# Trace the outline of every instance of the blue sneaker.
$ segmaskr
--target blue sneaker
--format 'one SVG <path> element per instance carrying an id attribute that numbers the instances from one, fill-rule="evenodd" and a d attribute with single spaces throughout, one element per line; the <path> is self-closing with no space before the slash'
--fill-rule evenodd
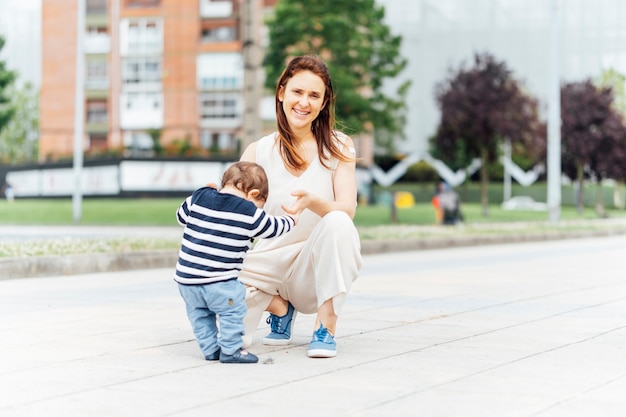
<path id="1" fill-rule="evenodd" d="M 336 343 L 332 334 L 320 323 L 319 329 L 315 331 L 308 349 L 308 357 L 315 358 L 326 358 L 335 357 L 337 352 L 336 347 Z"/>
<path id="2" fill-rule="evenodd" d="M 270 324 L 271 332 L 263 338 L 263 345 L 278 346 L 287 345 L 291 343 L 291 333 L 295 318 L 297 312 L 290 302 L 288 305 L 288 312 L 283 316 L 277 316 L 271 313 L 266 322 Z"/>

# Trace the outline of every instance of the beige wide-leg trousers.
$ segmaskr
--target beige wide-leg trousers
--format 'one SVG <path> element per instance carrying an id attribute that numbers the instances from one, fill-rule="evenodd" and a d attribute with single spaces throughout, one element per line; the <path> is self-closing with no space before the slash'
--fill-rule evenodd
<path id="1" fill-rule="evenodd" d="M 339 315 L 352 284 L 357 277 L 362 264 L 359 235 L 351 219 L 345 212 L 334 211 L 325 215 L 315 227 L 308 238 L 302 242 L 265 251 L 259 250 L 250 251 L 244 262 L 240 280 L 249 287 L 246 299 L 248 310 L 245 320 L 246 333 L 245 344 L 249 346 L 251 336 L 256 329 L 262 316 L 273 296 L 277 294 L 286 300 L 290 301 L 297 311 L 307 314 L 316 313 L 319 307 L 328 299 L 332 299 L 335 314 Z"/>

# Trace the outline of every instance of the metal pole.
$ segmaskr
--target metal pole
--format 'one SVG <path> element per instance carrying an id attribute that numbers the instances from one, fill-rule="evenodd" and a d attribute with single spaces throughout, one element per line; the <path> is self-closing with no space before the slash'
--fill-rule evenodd
<path id="1" fill-rule="evenodd" d="M 549 77 L 548 112 L 547 175 L 547 200 L 549 219 L 550 223 L 556 223 L 560 220 L 561 208 L 561 120 L 559 66 L 559 19 L 558 0 L 551 0 L 550 11 L 550 54 Z"/>
<path id="2" fill-rule="evenodd" d="M 260 104 L 262 89 L 260 74 L 262 55 L 262 47 L 260 43 L 260 36 L 259 21 L 261 14 L 258 0 L 243 0 L 242 5 L 243 9 L 242 13 L 243 53 L 244 76 L 243 97 L 244 110 L 243 119 L 243 126 L 242 151 L 252 142 L 259 139 L 262 132 L 260 114 Z"/>
<path id="3" fill-rule="evenodd" d="M 512 198 L 512 183 L 511 174 L 507 165 L 504 166 L 503 193 L 503 201 L 506 202 Z M 509 161 L 511 161 L 512 155 L 512 149 L 511 142 L 509 138 L 507 138 L 504 143 L 504 157 Z"/>
<path id="4" fill-rule="evenodd" d="M 82 215 L 82 178 L 83 156 L 84 105 L 84 56 L 83 47 L 85 27 L 85 7 L 84 0 L 77 0 L 77 20 L 75 76 L 75 103 L 74 126 L 74 144 L 73 163 L 74 187 L 72 200 L 73 206 L 73 219 L 75 223 L 80 222 Z"/>

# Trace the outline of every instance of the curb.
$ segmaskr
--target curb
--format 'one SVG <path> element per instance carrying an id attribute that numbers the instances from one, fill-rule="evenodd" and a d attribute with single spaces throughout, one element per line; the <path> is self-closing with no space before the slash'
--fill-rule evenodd
<path id="1" fill-rule="evenodd" d="M 364 255 L 381 254 L 393 252 L 450 248 L 457 247 L 475 246 L 501 244 L 531 242 L 584 238 L 599 237 L 605 237 L 626 234 L 626 228 L 617 228 L 613 230 L 593 230 L 561 232 L 548 232 L 516 235 L 512 234 L 472 236 L 458 236 L 447 238 L 433 238 L 402 240 L 362 241 L 361 253 Z"/>
<path id="2" fill-rule="evenodd" d="M 36 256 L 24 258 L 0 258 L 0 280 L 23 278 L 71 275 L 130 270 L 162 268 L 174 268 L 178 257 L 178 249 L 145 251 L 117 253 L 99 253 L 46 256 Z M 447 238 L 431 238 L 366 241 L 361 241 L 361 254 L 366 255 L 382 254 L 397 252 L 499 244 L 531 242 L 570 239 L 613 236 L 626 234 L 626 228 L 618 227 L 612 230 L 595 230 L 560 232 L 550 232 L 527 234 L 513 234 L 470 236 L 458 236 Z"/>
<path id="3" fill-rule="evenodd" d="M 160 250 L 158 251 L 144 251 L 117 253 L 99 253 L 46 256 L 36 256 L 25 258 L 14 258 L 0 259 L 0 280 L 5 280 L 19 278 L 71 275 L 129 270 L 175 267 L 178 256 L 178 250 Z"/>

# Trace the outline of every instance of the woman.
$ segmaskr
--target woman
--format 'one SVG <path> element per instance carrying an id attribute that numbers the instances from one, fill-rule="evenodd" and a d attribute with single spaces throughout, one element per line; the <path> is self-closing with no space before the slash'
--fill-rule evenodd
<path id="1" fill-rule="evenodd" d="M 279 79 L 276 91 L 277 131 L 249 145 L 240 160 L 256 162 L 265 168 L 269 181 L 269 195 L 264 209 L 271 214 L 301 214 L 297 225 L 289 234 L 270 240 L 261 240 L 247 255 L 240 278 L 249 288 L 247 300 L 246 334 L 253 334 L 264 310 L 270 312 L 271 333 L 262 340 L 265 345 L 289 345 L 296 311 L 308 314 L 317 313 L 313 337 L 307 353 L 309 357 L 334 357 L 336 353 L 335 332 L 338 315 L 353 281 L 357 278 L 361 263 L 359 236 L 352 221 L 355 213 L 357 193 L 355 170 L 355 154 L 352 139 L 334 130 L 334 92 L 327 66 L 319 57 L 302 55 L 291 60 Z"/>

